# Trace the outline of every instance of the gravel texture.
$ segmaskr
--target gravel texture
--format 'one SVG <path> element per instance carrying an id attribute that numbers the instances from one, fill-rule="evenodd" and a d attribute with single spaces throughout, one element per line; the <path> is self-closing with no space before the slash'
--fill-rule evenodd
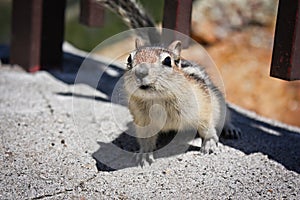
<path id="1" fill-rule="evenodd" d="M 96 90 L 83 82 L 79 84 L 70 84 L 74 79 L 74 75 L 71 71 L 59 72 L 40 72 L 33 74 L 28 74 L 15 67 L 1 66 L 0 71 L 0 132 L 1 136 L 0 151 L 1 162 L 0 177 L 0 199 L 156 199 L 300 199 L 300 129 L 260 117 L 255 114 L 232 105 L 234 124 L 242 130 L 242 137 L 238 140 L 221 140 L 218 152 L 207 155 L 200 154 L 199 148 L 195 146 L 182 153 L 175 153 L 160 155 L 156 162 L 143 168 L 137 166 L 129 159 L 138 148 L 135 138 L 123 133 L 130 126 L 131 118 L 126 107 L 110 102 L 111 89 L 115 78 L 106 74 L 106 81 Z M 65 59 L 72 66 L 70 59 L 70 55 L 65 55 Z M 111 110 L 119 119 L 117 124 Z"/>

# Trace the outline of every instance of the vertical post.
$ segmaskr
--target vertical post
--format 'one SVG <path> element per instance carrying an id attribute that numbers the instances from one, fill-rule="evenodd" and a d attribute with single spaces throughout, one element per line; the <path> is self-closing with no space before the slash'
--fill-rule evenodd
<path id="1" fill-rule="evenodd" d="M 43 0 L 43 10 L 42 21 L 43 25 L 42 29 L 41 48 L 41 61 L 42 69 L 48 70 L 54 68 L 61 68 L 63 55 L 62 48 L 64 37 L 64 20 L 65 14 L 66 0 Z"/>
<path id="2" fill-rule="evenodd" d="M 274 43 L 270 76 L 286 80 L 300 80 L 300 20 L 299 16 L 300 12 L 300 0 L 280 0 L 279 2 L 277 18 L 276 26 Z"/>
<path id="3" fill-rule="evenodd" d="M 193 0 L 165 0 L 164 5 L 163 27 L 164 28 L 171 29 L 179 32 L 189 36 L 190 35 L 191 23 L 192 1 Z M 168 39 L 170 44 L 173 40 L 181 40 L 184 48 L 187 48 L 189 44 L 187 40 L 183 40 L 180 36 L 175 34 L 171 37 L 168 33 L 168 36 L 163 36 L 164 40 Z"/>
<path id="4" fill-rule="evenodd" d="M 43 1 L 39 0 L 13 0 L 12 18 L 11 35 L 10 63 L 20 65 L 25 68 L 25 70 L 32 72 L 36 71 L 40 69 L 40 49 L 41 35 L 41 31 L 42 5 Z"/>
<path id="5" fill-rule="evenodd" d="M 80 0 L 80 21 L 81 23 L 91 27 L 99 27 L 103 26 L 104 22 L 104 8 L 98 3 L 94 0 Z"/>

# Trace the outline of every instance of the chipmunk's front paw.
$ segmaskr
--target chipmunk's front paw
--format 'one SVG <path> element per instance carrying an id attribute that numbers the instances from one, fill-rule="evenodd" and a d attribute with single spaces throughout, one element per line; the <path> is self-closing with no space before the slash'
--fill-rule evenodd
<path id="1" fill-rule="evenodd" d="M 239 139 L 241 136 L 241 130 L 233 125 L 234 124 L 229 123 L 231 124 L 225 125 L 225 127 L 223 129 L 221 136 L 226 139 Z"/>
<path id="2" fill-rule="evenodd" d="M 155 160 L 152 152 L 148 153 L 144 153 L 140 152 L 141 153 L 137 153 L 135 156 L 137 166 L 138 165 L 142 167 L 143 167 L 148 164 L 151 165 Z"/>
<path id="3" fill-rule="evenodd" d="M 204 154 L 210 154 L 214 152 L 215 150 L 216 152 L 217 146 L 217 142 L 214 138 L 210 138 L 208 139 L 203 139 L 203 143 L 202 143 L 200 151 Z"/>

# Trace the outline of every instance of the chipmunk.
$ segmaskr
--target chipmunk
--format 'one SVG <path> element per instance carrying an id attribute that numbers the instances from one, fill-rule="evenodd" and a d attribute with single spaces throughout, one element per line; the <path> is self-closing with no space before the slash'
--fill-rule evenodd
<path id="1" fill-rule="evenodd" d="M 124 75 L 124 87 L 128 95 L 128 106 L 134 120 L 136 135 L 140 148 L 140 153 L 138 157 L 138 161 L 142 166 L 147 162 L 151 164 L 154 160 L 153 151 L 155 152 L 158 135 L 157 133 L 175 130 L 185 130 L 196 129 L 202 140 L 201 152 L 208 153 L 214 151 L 217 146 L 222 129 L 226 137 L 238 137 L 240 130 L 231 124 L 230 115 L 223 94 L 213 83 L 204 68 L 185 60 L 181 56 L 181 52 L 182 46 L 180 41 L 173 41 L 168 47 L 164 47 L 157 45 L 144 45 L 140 39 L 136 39 L 136 49 L 128 56 L 127 63 L 127 70 Z M 155 26 L 148 16 L 145 11 L 132 0 L 97 0 L 123 16 L 132 28 L 147 27 Z M 158 30 L 151 39 L 153 41 L 157 40 Z"/>

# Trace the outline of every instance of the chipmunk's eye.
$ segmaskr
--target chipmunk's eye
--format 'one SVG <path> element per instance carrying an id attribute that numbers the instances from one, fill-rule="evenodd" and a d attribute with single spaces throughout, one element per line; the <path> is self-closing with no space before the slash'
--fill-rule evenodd
<path id="1" fill-rule="evenodd" d="M 168 56 L 162 61 L 162 64 L 167 66 L 170 67 L 171 67 L 171 58 L 172 57 Z"/>
<path id="2" fill-rule="evenodd" d="M 131 53 L 127 59 L 127 68 L 130 69 L 132 68 L 132 58 Z"/>

